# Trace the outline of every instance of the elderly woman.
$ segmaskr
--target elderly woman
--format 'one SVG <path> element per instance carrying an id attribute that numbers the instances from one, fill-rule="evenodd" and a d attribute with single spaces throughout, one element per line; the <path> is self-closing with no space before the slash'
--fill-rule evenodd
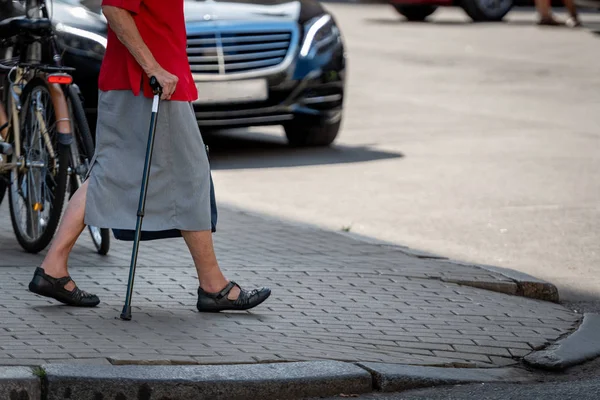
<path id="1" fill-rule="evenodd" d="M 183 0 L 102 0 L 102 10 L 109 23 L 108 43 L 99 78 L 99 102 L 97 132 L 97 147 L 89 177 L 70 201 L 54 241 L 41 266 L 37 268 L 28 289 L 33 292 L 73 306 L 94 307 L 101 301 L 97 296 L 80 290 L 70 278 L 67 267 L 68 256 L 86 224 L 100 227 L 129 230 L 135 229 L 138 197 L 142 174 L 153 95 L 149 83 L 149 77 L 155 76 L 163 89 L 161 110 L 158 121 L 144 223 L 144 231 L 180 230 L 193 258 L 198 274 L 199 283 L 197 309 L 201 311 L 244 310 L 257 306 L 269 297 L 271 290 L 264 288 L 249 291 L 226 279 L 219 267 L 212 243 L 210 204 L 210 170 L 205 148 L 191 104 L 198 96 L 188 62 Z"/>

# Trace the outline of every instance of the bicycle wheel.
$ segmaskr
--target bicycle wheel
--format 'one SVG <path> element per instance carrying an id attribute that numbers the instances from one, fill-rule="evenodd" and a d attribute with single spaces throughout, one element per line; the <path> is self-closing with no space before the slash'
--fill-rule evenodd
<path id="1" fill-rule="evenodd" d="M 70 107 L 74 122 L 73 126 L 74 140 L 71 147 L 72 182 L 71 197 L 86 178 L 94 152 L 94 145 L 93 141 L 78 89 L 75 85 L 70 85 L 67 92 Z M 107 255 L 110 248 L 110 231 L 106 229 L 88 226 L 91 237 L 98 253 L 102 255 Z"/>
<path id="2" fill-rule="evenodd" d="M 1 205 L 5 195 L 7 185 L 2 176 L 0 176 L 0 205 Z"/>
<path id="3" fill-rule="evenodd" d="M 44 249 L 50 242 L 56 230 L 61 216 L 65 198 L 69 158 L 69 146 L 59 143 L 58 134 L 55 128 L 56 118 L 53 103 L 48 86 L 43 79 L 35 77 L 26 85 L 22 93 L 20 117 L 21 121 L 21 159 L 16 161 L 22 163 L 19 167 L 12 169 L 10 177 L 9 201 L 12 226 L 19 244 L 28 252 L 36 253 Z"/>

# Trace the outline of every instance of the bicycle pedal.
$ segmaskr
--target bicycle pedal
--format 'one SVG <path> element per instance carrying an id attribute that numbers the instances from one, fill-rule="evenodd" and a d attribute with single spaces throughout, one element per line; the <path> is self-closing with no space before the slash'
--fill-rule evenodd
<path id="1" fill-rule="evenodd" d="M 0 142 L 0 154 L 7 155 L 12 155 L 13 153 L 13 148 L 11 144 L 3 142 Z"/>

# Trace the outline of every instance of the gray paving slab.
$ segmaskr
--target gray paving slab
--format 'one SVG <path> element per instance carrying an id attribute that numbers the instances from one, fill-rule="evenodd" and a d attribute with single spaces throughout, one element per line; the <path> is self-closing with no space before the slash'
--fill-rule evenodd
<path id="1" fill-rule="evenodd" d="M 419 365 L 486 367 L 509 365 L 531 348 L 543 346 L 572 331 L 581 317 L 556 304 L 513 296 L 443 281 L 451 276 L 470 276 L 474 279 L 508 282 L 506 277 L 474 267 L 411 256 L 390 246 L 356 241 L 349 237 L 303 225 L 291 224 L 221 206 L 219 231 L 215 236 L 216 249 L 223 269 L 228 277 L 248 286 L 266 285 L 273 289 L 273 295 L 264 305 L 250 312 L 213 314 L 200 314 L 195 309 L 197 277 L 183 241 L 175 239 L 142 244 L 133 300 L 133 322 L 117 320 L 123 304 L 127 280 L 130 243 L 114 242 L 110 254 L 105 257 L 96 255 L 87 236 L 82 236 L 75 249 L 70 273 L 81 287 L 99 295 L 103 301 L 96 309 L 75 309 L 62 306 L 28 292 L 26 287 L 43 254 L 33 255 L 20 251 L 7 223 L 0 226 L 0 267 L 4 278 L 0 284 L 0 365 L 38 365 L 46 363 L 183 364 L 218 364 L 318 360 L 330 360 L 399 363 Z M 0 220 L 8 219 L 4 204 L 0 210 Z"/>
<path id="2" fill-rule="evenodd" d="M 575 332 L 551 345 L 547 348 L 530 354 L 525 358 L 525 362 L 530 365 L 538 368 L 550 370 L 563 370 L 600 356 L 600 315 L 596 314 L 585 314 L 582 324 Z"/>
<path id="3" fill-rule="evenodd" d="M 372 390 L 371 375 L 367 371 L 352 364 L 332 361 L 319 362 L 246 365 L 196 366 L 89 366 L 85 368 L 69 365 L 49 365 L 43 367 L 46 372 L 48 400 L 61 400 L 67 398 L 82 400 L 102 398 L 113 398 L 122 400 L 153 399 L 192 399 L 229 400 L 254 398 L 263 399 L 292 399 L 316 396 L 329 396 L 344 393 L 366 393 Z"/>

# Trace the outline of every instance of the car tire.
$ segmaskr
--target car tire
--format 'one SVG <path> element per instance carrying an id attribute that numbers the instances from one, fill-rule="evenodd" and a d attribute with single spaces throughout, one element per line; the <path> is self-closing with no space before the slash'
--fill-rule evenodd
<path id="1" fill-rule="evenodd" d="M 301 120 L 297 120 L 285 126 L 284 127 L 287 139 L 289 144 L 294 147 L 307 147 L 311 146 L 322 147 L 331 145 L 338 135 L 341 125 L 341 119 L 336 122 L 323 124 L 308 124 Z"/>
<path id="2" fill-rule="evenodd" d="M 397 4 L 393 4 L 393 6 L 399 14 L 403 15 L 408 21 L 418 22 L 422 22 L 436 10 L 438 6 L 424 5 L 411 5 Z"/>
<path id="3" fill-rule="evenodd" d="M 514 0 L 461 0 L 461 6 L 464 10 L 474 22 L 497 22 L 502 20 L 514 5 Z"/>

